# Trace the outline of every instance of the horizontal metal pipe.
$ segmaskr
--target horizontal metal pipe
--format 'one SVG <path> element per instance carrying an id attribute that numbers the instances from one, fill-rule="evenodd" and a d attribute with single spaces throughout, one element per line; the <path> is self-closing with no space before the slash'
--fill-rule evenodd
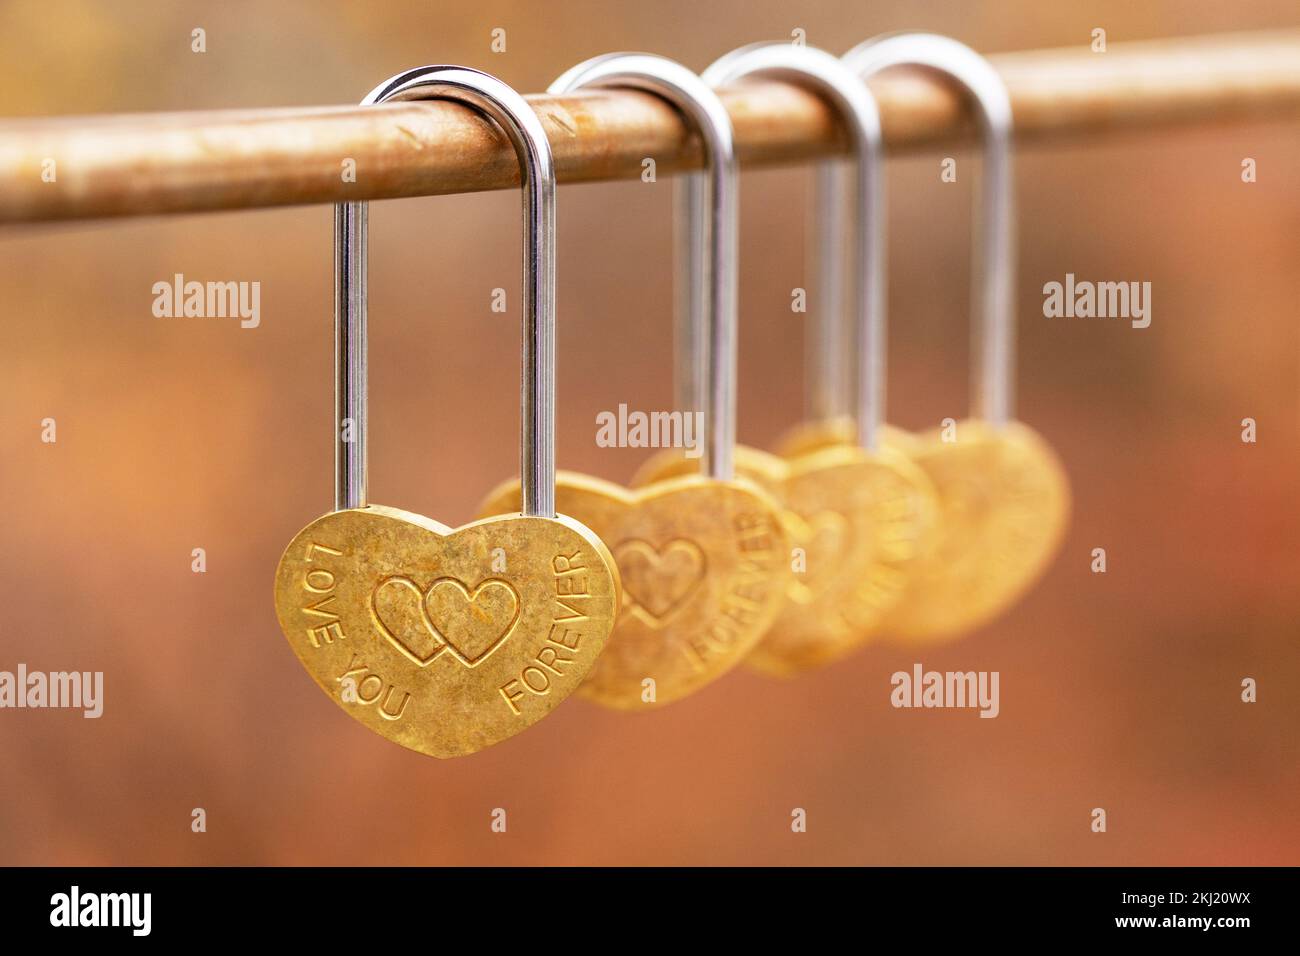
<path id="1" fill-rule="evenodd" d="M 384 105 L 21 119 L 0 122 L 0 223 L 164 214 L 469 192 L 518 187 L 517 161 L 509 140 L 475 112 L 452 102 Z M 1300 117 L 1300 30 L 1111 44 L 1107 52 L 1094 54 L 1088 46 L 999 54 L 989 57 L 1011 90 L 1017 144 L 1179 124 Z M 529 95 L 551 141 L 560 183 L 638 178 L 648 157 L 661 175 L 703 166 L 699 143 L 673 108 L 650 94 L 618 90 L 566 96 Z M 814 94 L 780 81 L 749 81 L 719 92 L 733 120 L 738 157 L 744 165 L 785 165 L 847 152 L 847 145 L 832 110 Z M 891 152 L 963 138 L 970 132 L 967 104 L 949 84 L 923 70 L 886 72 L 871 83 L 880 105 L 886 142 Z"/>

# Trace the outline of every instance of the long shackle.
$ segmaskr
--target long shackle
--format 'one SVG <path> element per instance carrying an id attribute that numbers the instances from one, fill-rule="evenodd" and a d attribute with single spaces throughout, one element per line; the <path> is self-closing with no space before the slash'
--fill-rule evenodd
<path id="1" fill-rule="evenodd" d="M 520 164 L 523 207 L 523 290 L 520 399 L 522 514 L 552 518 L 555 514 L 555 350 L 555 171 L 549 142 L 536 114 L 520 94 L 488 73 L 457 66 L 425 66 L 396 75 L 373 90 L 361 105 L 404 100 L 447 99 L 463 103 L 485 114 L 503 130 L 514 147 Z M 367 506 L 367 202 L 348 202 L 335 206 L 335 323 L 336 409 L 335 510 Z"/>
<path id="2" fill-rule="evenodd" d="M 983 176 L 978 231 L 974 248 L 972 305 L 977 317 L 972 323 L 973 363 L 972 412 L 996 427 L 1005 424 L 1014 416 L 1015 223 L 1012 184 L 1012 107 L 1006 85 L 987 59 L 960 42 L 944 36 L 925 33 L 901 33 L 868 40 L 846 53 L 841 60 L 864 81 L 890 67 L 905 65 L 923 66 L 957 80 L 974 99 L 983 132 Z M 822 220 L 818 241 L 827 270 L 821 279 L 826 287 L 839 289 L 838 258 L 833 254 L 840 227 L 835 217 L 837 181 L 832 164 L 826 164 L 818 178 L 819 207 L 833 212 Z M 828 335 L 830 349 L 841 347 L 845 336 Z M 883 309 L 878 340 L 882 356 L 885 346 Z M 877 410 L 884 420 L 883 373 L 878 383 L 882 391 Z"/>
<path id="3" fill-rule="evenodd" d="M 687 286 L 700 292 L 699 305 L 686 311 L 690 324 L 686 357 L 682 357 L 682 336 L 677 335 L 676 379 L 679 399 L 688 406 L 681 411 L 703 411 L 706 435 L 700 468 L 706 476 L 727 480 L 732 477 L 735 438 L 737 273 L 737 168 L 730 118 L 719 98 L 698 75 L 672 60 L 651 54 L 617 53 L 594 57 L 563 73 L 547 90 L 554 95 L 592 87 L 617 87 L 639 89 L 667 100 L 691 121 L 705 144 L 706 171 L 687 175 L 689 186 L 707 195 L 695 205 L 689 228 L 699 238 Z"/>
<path id="4" fill-rule="evenodd" d="M 773 75 L 812 87 L 832 102 L 845 124 L 855 158 L 854 223 L 852 251 L 853 313 L 857 330 L 858 442 L 865 448 L 875 448 L 877 425 L 882 417 L 884 364 L 884 227 L 882 176 L 883 144 L 878 107 L 872 94 L 849 67 L 824 50 L 781 42 L 755 44 L 737 49 L 712 64 L 702 75 L 711 86 L 721 86 L 752 75 Z M 830 314 L 839 312 L 838 296 L 824 298 L 813 307 L 822 319 L 814 324 L 810 355 L 816 357 L 807 375 L 810 409 L 816 418 L 829 417 L 841 392 L 839 371 L 843 365 Z M 831 263 L 839 263 L 838 248 L 823 248 L 820 253 Z"/>

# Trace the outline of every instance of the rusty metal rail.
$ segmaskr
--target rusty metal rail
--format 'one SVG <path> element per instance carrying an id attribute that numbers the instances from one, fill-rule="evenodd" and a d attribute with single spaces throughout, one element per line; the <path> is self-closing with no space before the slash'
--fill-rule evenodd
<path id="1" fill-rule="evenodd" d="M 465 106 L 430 101 L 372 107 L 324 107 L 10 120 L 0 122 L 0 222 L 27 222 L 206 211 L 479 191 L 512 187 L 519 181 L 513 150 L 501 134 Z M 1163 126 L 1300 117 L 1300 30 L 1114 44 L 1103 54 L 1086 47 L 998 54 L 990 58 L 1011 89 L 1018 143 L 1033 143 Z M 561 183 L 638 178 L 644 158 L 653 156 L 660 174 L 695 167 L 701 160 L 698 143 L 671 107 L 644 93 L 613 91 L 561 97 L 529 96 L 552 142 Z M 721 91 L 733 120 L 741 161 L 753 165 L 787 165 L 834 154 L 846 148 L 832 113 L 818 97 L 783 82 L 751 82 Z M 920 148 L 966 136 L 966 105 L 957 93 L 926 72 L 897 70 L 872 81 L 891 148 Z M 355 162 L 355 182 L 342 175 L 347 160 Z M 54 180 L 43 175 L 53 160 Z"/>

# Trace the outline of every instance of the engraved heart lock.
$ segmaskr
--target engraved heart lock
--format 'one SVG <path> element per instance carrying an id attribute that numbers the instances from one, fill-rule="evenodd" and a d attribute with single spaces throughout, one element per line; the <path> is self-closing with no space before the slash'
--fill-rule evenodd
<path id="1" fill-rule="evenodd" d="M 698 76 L 668 59 L 644 54 L 614 54 L 590 59 L 557 79 L 548 92 L 562 94 L 586 87 L 632 87 L 671 101 L 697 128 L 705 146 L 707 169 L 700 184 L 710 202 L 695 207 L 707 251 L 696 265 L 708 274 L 699 288 L 702 308 L 678 313 L 706 326 L 694 339 L 704 346 L 692 357 L 689 383 L 679 373 L 677 389 L 689 386 L 696 397 L 679 406 L 703 410 L 705 434 L 700 474 L 674 478 L 631 490 L 598 478 L 560 472 L 556 498 L 565 512 L 578 516 L 610 544 L 622 574 L 624 601 L 609 647 L 580 691 L 582 696 L 616 709 L 640 709 L 681 699 L 727 672 L 747 655 L 780 611 L 789 570 L 789 545 L 776 502 L 754 482 L 733 476 L 736 342 L 736 169 L 729 117 L 718 98 Z M 517 485 L 508 482 L 487 498 L 485 512 L 517 494 Z"/>
<path id="2" fill-rule="evenodd" d="M 859 410 L 856 428 L 843 436 L 778 455 L 743 446 L 736 449 L 736 469 L 772 493 L 782 505 L 782 519 L 795 550 L 795 572 L 790 577 L 781 614 L 745 661 L 749 666 L 771 676 L 791 676 L 840 659 L 880 632 L 883 622 L 904 595 L 910 571 L 932 544 L 937 513 L 936 495 L 928 476 L 904 454 L 879 441 L 882 362 L 883 290 L 880 169 L 883 149 L 878 109 L 867 87 L 842 63 L 826 51 L 783 43 L 761 43 L 738 49 L 716 61 L 702 76 L 715 88 L 757 75 L 773 76 L 806 86 L 827 98 L 843 118 L 856 159 L 854 305 L 859 327 Z M 835 321 L 839 319 L 838 287 L 824 282 L 816 298 L 815 344 L 808 349 L 809 412 L 818 426 L 846 415 Z M 637 484 L 694 471 L 695 465 L 678 454 L 654 456 L 633 480 Z M 822 255 L 834 261 L 839 249 L 823 249 Z M 834 277 L 833 269 L 821 269 L 823 279 Z"/>
<path id="3" fill-rule="evenodd" d="M 376 88 L 362 103 L 435 98 L 460 101 L 494 121 L 514 146 L 523 173 L 524 253 L 522 380 L 522 513 L 513 513 L 518 497 L 485 519 L 454 529 L 423 516 L 366 501 L 366 279 L 367 203 L 347 203 L 336 206 L 336 509 L 312 522 L 293 539 L 280 559 L 275 582 L 276 613 L 289 644 L 318 685 L 355 720 L 405 747 L 442 758 L 472 753 L 512 736 L 546 716 L 583 681 L 604 647 L 620 605 L 620 584 L 613 557 L 597 535 L 576 520 L 556 513 L 554 479 L 554 172 L 550 147 L 539 120 L 521 95 L 488 74 L 460 67 L 430 66 L 402 73 Z"/>
<path id="4" fill-rule="evenodd" d="M 1010 100 L 1003 81 L 987 60 L 965 45 L 941 35 L 912 33 L 891 35 L 861 44 L 842 57 L 846 65 L 864 80 L 892 66 L 909 65 L 933 69 L 957 81 L 973 97 L 984 133 L 981 229 L 973 272 L 978 284 L 981 337 L 973 356 L 978 374 L 972 386 L 977 417 L 915 436 L 888 430 L 884 441 L 907 454 L 929 477 L 937 489 L 940 513 L 936 545 L 917 564 L 909 578 L 906 595 L 886 620 L 887 631 L 906 641 L 930 641 L 955 637 L 994 618 L 1018 599 L 1043 572 L 1060 545 L 1068 519 L 1070 490 L 1064 468 L 1050 446 L 1031 428 L 1013 418 L 1014 319 L 1014 240 L 1011 143 L 1012 116 Z M 830 215 L 820 222 L 823 248 L 833 248 L 838 227 Z M 824 176 L 820 209 L 837 209 L 832 176 Z M 832 433 L 810 433 L 794 438 L 790 446 L 811 447 Z"/>

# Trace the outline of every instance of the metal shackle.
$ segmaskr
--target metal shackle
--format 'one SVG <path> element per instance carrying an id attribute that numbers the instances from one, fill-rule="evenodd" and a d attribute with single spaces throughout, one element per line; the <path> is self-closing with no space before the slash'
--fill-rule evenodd
<path id="1" fill-rule="evenodd" d="M 1014 411 L 1015 224 L 1012 185 L 1012 108 L 1007 86 L 988 60 L 966 45 L 948 37 L 927 33 L 898 33 L 868 40 L 846 53 L 841 60 L 864 81 L 890 67 L 908 65 L 928 68 L 958 81 L 975 101 L 983 132 L 983 177 L 978 232 L 973 263 L 974 305 L 978 318 L 974 324 L 972 401 L 974 413 L 996 427 L 1011 421 Z"/>
<path id="2" fill-rule="evenodd" d="M 688 174 L 688 182 L 707 194 L 707 201 L 698 201 L 691 226 L 702 238 L 691 271 L 696 280 L 687 284 L 702 291 L 699 307 L 687 309 L 692 325 L 688 360 L 677 362 L 678 386 L 687 377 L 691 409 L 703 411 L 706 431 L 701 466 L 703 475 L 724 480 L 732 478 L 735 437 L 737 274 L 737 168 L 730 118 L 718 97 L 700 77 L 679 63 L 653 54 L 615 53 L 594 57 L 565 72 L 550 85 L 548 93 L 561 95 L 585 88 L 632 88 L 653 94 L 671 103 L 691 122 L 703 140 L 706 157 L 705 172 Z"/>
<path id="3" fill-rule="evenodd" d="M 811 88 L 832 102 L 847 129 L 856 167 L 852 256 L 853 309 L 857 331 L 858 440 L 863 447 L 874 448 L 883 404 L 884 332 L 884 245 L 882 176 L 883 140 L 876 101 L 865 85 L 847 65 L 828 52 L 787 42 L 750 44 L 721 57 L 701 75 L 712 86 L 718 87 L 754 75 L 776 76 Z M 839 310 L 837 282 L 832 294 L 824 295 L 816 307 L 821 320 L 815 324 L 808 369 L 809 406 L 815 418 L 830 418 L 837 410 L 841 393 L 841 344 L 835 334 Z M 838 264 L 838 248 L 823 248 L 824 269 L 833 269 Z M 821 282 L 823 294 L 832 291 L 830 282 Z"/>
<path id="4" fill-rule="evenodd" d="M 523 290 L 521 364 L 521 462 L 522 514 L 552 518 L 555 514 L 554 410 L 555 406 L 555 171 L 549 142 L 535 112 L 518 92 L 490 74 L 459 66 L 427 66 L 400 73 L 378 86 L 362 101 L 362 105 L 425 99 L 453 100 L 472 107 L 490 118 L 508 136 L 520 161 L 523 208 Z M 367 506 L 367 202 L 348 202 L 335 206 L 335 337 L 336 401 L 335 510 Z M 344 421 L 353 422 L 351 441 L 345 438 Z"/>

